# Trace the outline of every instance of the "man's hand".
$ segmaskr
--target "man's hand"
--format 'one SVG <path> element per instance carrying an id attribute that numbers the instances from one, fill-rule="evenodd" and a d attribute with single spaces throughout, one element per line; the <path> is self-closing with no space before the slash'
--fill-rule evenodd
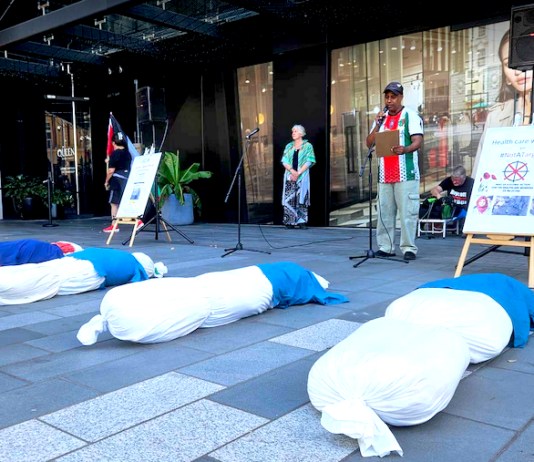
<path id="1" fill-rule="evenodd" d="M 403 146 L 395 146 L 392 148 L 392 152 L 396 155 L 400 155 L 408 153 L 407 152 L 406 148 Z"/>
<path id="2" fill-rule="evenodd" d="M 300 175 L 299 176 L 298 172 L 294 171 L 291 174 L 291 181 L 296 182 L 297 182 L 298 179 Z"/>

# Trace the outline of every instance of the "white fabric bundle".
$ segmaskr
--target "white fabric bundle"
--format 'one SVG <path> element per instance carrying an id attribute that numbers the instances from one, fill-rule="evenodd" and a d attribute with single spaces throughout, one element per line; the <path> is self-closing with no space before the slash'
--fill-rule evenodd
<path id="1" fill-rule="evenodd" d="M 50 268 L 44 268 L 40 266 L 43 264 L 23 264 L 23 265 L 0 267 L 0 305 L 12 305 L 30 303 L 40 300 L 51 298 L 58 293 L 60 285 L 60 279 L 56 271 Z"/>
<path id="2" fill-rule="evenodd" d="M 380 318 L 365 324 L 349 337 L 334 347 L 317 361 L 311 369 L 308 380 L 308 391 L 311 402 L 322 414 L 322 425 L 329 431 L 336 434 L 344 434 L 358 440 L 362 456 L 384 456 L 395 450 L 402 456 L 402 450 L 385 422 L 397 426 L 407 426 L 420 424 L 430 419 L 450 402 L 465 370 L 469 363 L 470 356 L 467 344 L 461 336 L 444 327 L 411 323 L 400 319 Z"/>
<path id="3" fill-rule="evenodd" d="M 71 257 L 66 257 L 42 263 L 37 266 L 44 268 L 53 269 L 56 273 L 60 281 L 58 295 L 71 295 L 96 290 L 101 287 L 105 280 L 105 278 L 98 275 L 91 262 L 85 260 L 81 260 Z"/>
<path id="4" fill-rule="evenodd" d="M 243 268 L 230 271 L 207 273 L 194 278 L 200 280 L 209 291 L 211 302 L 210 314 L 200 327 L 206 328 L 219 326 L 234 322 L 242 318 L 262 313 L 272 307 L 273 291 L 271 283 L 257 266 Z"/>
<path id="5" fill-rule="evenodd" d="M 162 278 L 168 271 L 167 267 L 161 262 L 155 263 L 153 261 L 149 256 L 143 253 L 137 252 L 131 253 L 138 261 L 143 267 L 149 278 L 155 277 L 158 278 Z"/>
<path id="6" fill-rule="evenodd" d="M 95 343 L 99 334 L 107 329 L 118 339 L 142 343 L 152 343 L 169 341 L 188 334 L 199 327 L 214 327 L 234 322 L 241 318 L 260 313 L 272 307 L 272 299 L 273 293 L 271 284 L 257 265 L 245 268 L 223 272 L 207 273 L 193 278 L 169 278 L 146 281 L 115 288 L 109 291 L 104 298 L 101 305 L 101 314 L 95 317 L 80 329 L 78 338 L 82 344 L 87 345 Z"/>
<path id="7" fill-rule="evenodd" d="M 419 324 L 429 324 L 448 328 L 461 335 L 468 344 L 472 363 L 479 363 L 493 358 L 502 352 L 509 342 L 513 331 L 511 319 L 502 306 L 484 293 L 437 288 L 426 288 L 416 290 L 392 302 L 386 310 L 385 317 L 400 319 Z"/>
<path id="8" fill-rule="evenodd" d="M 210 314 L 211 304 L 209 292 L 202 282 L 196 278 L 166 278 L 149 280 L 117 287 L 109 291 L 104 298 L 101 305 L 101 314 L 94 317 L 86 324 L 81 327 L 77 335 L 78 340 L 85 345 L 90 345 L 96 342 L 99 334 L 107 330 L 115 337 L 121 340 L 143 343 L 154 343 L 168 341 L 186 335 L 199 327 Z"/>

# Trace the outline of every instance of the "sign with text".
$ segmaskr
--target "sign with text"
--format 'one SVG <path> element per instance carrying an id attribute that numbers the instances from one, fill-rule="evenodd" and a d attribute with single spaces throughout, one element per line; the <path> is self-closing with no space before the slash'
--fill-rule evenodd
<path id="1" fill-rule="evenodd" d="M 534 170 L 534 127 L 525 126 L 523 127 L 508 127 L 488 129 L 476 170 L 473 176 L 475 180 L 468 209 L 464 230 L 465 234 L 489 234 L 534 235 Z"/>
<path id="2" fill-rule="evenodd" d="M 127 184 L 118 209 L 117 217 L 121 218 L 128 217 L 138 217 L 144 214 L 146 206 L 155 178 L 161 157 L 161 153 L 157 153 L 152 155 L 138 156 L 133 160 L 130 173 Z"/>

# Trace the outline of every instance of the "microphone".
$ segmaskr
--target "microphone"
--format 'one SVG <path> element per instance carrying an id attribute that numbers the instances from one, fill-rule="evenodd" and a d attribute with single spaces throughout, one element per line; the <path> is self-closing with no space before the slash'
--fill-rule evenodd
<path id="1" fill-rule="evenodd" d="M 254 135 L 261 130 L 260 129 L 259 127 L 257 128 L 247 135 L 244 137 L 248 140 Z"/>
<path id="2" fill-rule="evenodd" d="M 379 124 L 381 125 L 384 121 L 386 117 L 386 114 L 384 114 L 379 120 Z M 385 113 L 388 109 L 386 105 L 383 110 L 381 111 Z"/>

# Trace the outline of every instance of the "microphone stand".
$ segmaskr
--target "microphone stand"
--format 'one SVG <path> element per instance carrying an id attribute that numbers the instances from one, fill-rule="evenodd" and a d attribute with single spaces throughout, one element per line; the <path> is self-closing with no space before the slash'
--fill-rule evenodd
<path id="1" fill-rule="evenodd" d="M 239 250 L 243 250 L 260 253 L 271 254 L 271 252 L 244 248 L 241 242 L 241 213 L 242 191 L 242 165 L 250 144 L 250 137 L 259 130 L 255 130 L 246 137 L 246 143 L 243 148 L 243 153 L 237 167 L 226 197 L 224 202 L 227 203 L 237 177 L 238 183 L 238 241 L 236 245 L 233 249 L 224 249 L 226 253 L 221 256 L 221 259 Z"/>
<path id="2" fill-rule="evenodd" d="M 369 221 L 368 225 L 369 231 L 369 247 L 365 254 L 357 256 L 352 256 L 348 258 L 351 260 L 361 259 L 362 260 L 353 265 L 354 269 L 370 259 L 378 259 L 394 261 L 404 263 L 410 263 L 404 260 L 388 257 L 377 256 L 373 249 L 372 230 L 373 232 L 372 223 L 372 187 L 373 183 L 372 176 L 372 156 L 376 143 L 376 137 L 369 149 L 364 163 L 360 170 L 359 175 L 360 179 L 363 176 L 367 163 L 369 163 L 369 192 L 368 196 L 369 212 Z M 385 119 L 385 117 L 379 122 L 377 133 Z"/>

